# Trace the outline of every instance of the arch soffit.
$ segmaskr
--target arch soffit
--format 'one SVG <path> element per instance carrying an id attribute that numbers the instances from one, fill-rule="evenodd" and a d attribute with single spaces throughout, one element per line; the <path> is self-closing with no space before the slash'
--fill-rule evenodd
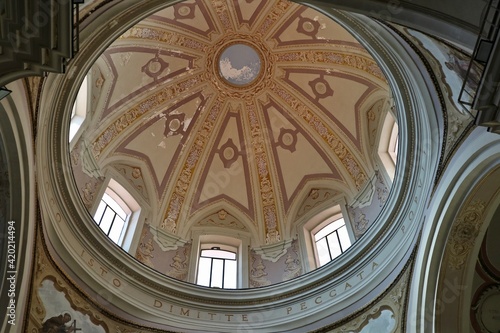
<path id="1" fill-rule="evenodd" d="M 479 251 L 485 234 L 500 204 L 500 189 L 496 180 L 500 177 L 500 168 L 498 162 L 500 156 L 498 149 L 500 142 L 497 136 L 480 129 L 476 129 L 457 152 L 445 171 L 434 192 L 426 214 L 428 218 L 424 223 L 422 233 L 422 241 L 416 258 L 415 271 L 410 293 L 409 313 L 416 313 L 407 318 L 407 322 L 419 332 L 444 329 L 469 330 L 471 297 L 474 292 L 471 288 Z M 450 319 L 458 317 L 463 319 L 457 322 Z M 439 200 L 439 198 L 449 198 L 446 200 Z"/>

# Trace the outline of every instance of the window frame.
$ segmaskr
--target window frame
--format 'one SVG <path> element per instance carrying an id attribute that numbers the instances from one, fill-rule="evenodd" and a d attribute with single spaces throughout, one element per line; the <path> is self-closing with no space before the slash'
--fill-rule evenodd
<path id="1" fill-rule="evenodd" d="M 333 217 L 324 221 L 311 230 L 311 235 L 314 246 L 316 265 L 318 268 L 332 261 L 344 253 L 348 249 L 352 246 L 353 243 L 349 236 L 349 234 L 347 231 L 347 227 L 346 222 L 342 214 L 335 214 Z M 327 263 L 321 264 L 320 255 L 318 247 L 318 242 L 323 239 L 325 239 L 328 247 L 328 252 L 330 259 Z M 329 241 L 328 237 L 335 232 L 337 240 L 341 253 L 334 257 L 333 256 L 330 247 Z M 343 225 L 340 226 L 322 237 L 318 240 L 316 240 L 316 235 L 320 233 L 327 228 L 341 220 L 343 221 Z M 343 249 L 341 237 L 340 238 L 338 231 L 342 228 L 346 229 L 347 236 L 349 239 L 349 246 Z"/>
<path id="2" fill-rule="evenodd" d="M 382 128 L 379 134 L 378 146 L 377 150 L 378 154 L 377 154 L 382 164 L 384 173 L 388 179 L 392 182 L 394 178 L 398 152 L 399 140 L 399 129 L 398 124 L 395 118 L 389 110 L 386 115 L 383 122 Z"/>
<path id="3" fill-rule="evenodd" d="M 316 269 L 320 267 L 319 260 L 314 237 L 315 234 L 332 221 L 336 221 L 340 218 L 344 219 L 345 226 L 352 246 L 356 240 L 350 219 L 346 207 L 346 203 L 344 198 L 337 198 L 333 204 L 328 208 L 324 209 L 311 217 L 310 215 L 304 217 L 304 220 L 297 224 L 297 231 L 300 246 L 300 250 L 304 272 L 308 272 Z"/>
<path id="4" fill-rule="evenodd" d="M 84 78 L 81 84 L 73 105 L 68 133 L 68 141 L 70 145 L 70 151 L 78 140 L 83 130 L 83 125 L 85 121 L 88 110 L 90 95 L 89 93 L 91 89 L 90 84 L 91 80 L 89 72 Z"/>
<path id="5" fill-rule="evenodd" d="M 209 247 L 209 244 L 204 244 L 200 250 L 198 266 L 197 279 L 196 284 L 212 288 L 231 289 L 236 289 L 238 284 L 238 257 L 237 248 L 232 248 L 226 245 L 220 246 L 213 246 Z M 201 263 L 202 258 L 210 259 L 210 270 L 209 285 L 200 284 L 200 272 L 199 268 Z M 225 272 L 227 268 L 226 264 L 231 261 L 235 262 L 236 266 L 236 270 L 234 278 L 234 287 L 225 287 L 224 285 L 226 282 L 226 272 Z M 214 260 L 221 260 L 223 264 L 222 265 L 222 275 L 221 279 L 222 285 L 221 287 L 215 286 L 212 285 L 214 274 Z M 212 250 L 235 254 L 234 255 L 234 259 L 224 258 L 212 256 L 204 256 L 203 253 L 205 251 L 209 251 L 211 250 Z"/>
<path id="6" fill-rule="evenodd" d="M 126 188 L 114 176 L 108 176 L 104 186 L 102 186 L 102 191 L 99 197 L 100 199 L 95 201 L 91 215 L 93 220 L 98 228 L 102 230 L 101 228 L 95 219 L 95 216 L 103 199 L 104 194 L 106 194 L 119 206 L 124 210 L 127 215 L 118 242 L 114 242 L 111 238 L 109 239 L 124 250 L 130 253 L 135 253 L 138 243 L 138 238 L 135 234 L 135 230 L 142 230 L 143 222 L 143 204 L 138 202 L 128 189 Z"/>
<path id="7" fill-rule="evenodd" d="M 236 261 L 237 259 L 237 276 L 236 289 L 248 288 L 249 284 L 249 269 L 248 265 L 249 259 L 250 235 L 244 232 L 240 232 L 217 227 L 209 228 L 192 227 L 191 231 L 192 243 L 192 248 L 188 273 L 188 281 L 197 285 L 197 281 L 199 266 L 199 261 L 201 250 L 213 247 L 219 247 L 224 250 L 232 251 L 237 250 Z"/>
<path id="8" fill-rule="evenodd" d="M 120 203 L 112 197 L 117 196 L 115 192 L 109 188 L 107 188 L 100 201 L 97 209 L 93 216 L 96 223 L 105 234 L 113 241 L 117 244 L 121 246 L 122 237 L 130 216 L 132 212 L 126 203 Z M 119 234 L 116 240 L 110 236 L 114 226 L 117 218 L 123 223 Z M 103 223 L 106 223 L 108 219 L 103 221 L 106 215 L 109 210 L 111 210 L 113 215 L 112 219 L 109 224 L 110 224 L 106 231 L 103 227 Z M 102 213 L 98 219 L 98 212 L 99 214 L 103 205 Z M 123 213 L 123 218 L 121 212 L 117 212 L 117 208 L 121 209 Z"/>

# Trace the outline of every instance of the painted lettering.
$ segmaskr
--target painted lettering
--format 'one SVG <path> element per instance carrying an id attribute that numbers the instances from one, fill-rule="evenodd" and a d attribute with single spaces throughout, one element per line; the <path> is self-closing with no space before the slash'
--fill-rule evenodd
<path id="1" fill-rule="evenodd" d="M 107 270 L 105 269 L 101 266 L 100 265 L 101 273 L 101 277 L 103 277 L 106 272 L 107 275 Z"/>

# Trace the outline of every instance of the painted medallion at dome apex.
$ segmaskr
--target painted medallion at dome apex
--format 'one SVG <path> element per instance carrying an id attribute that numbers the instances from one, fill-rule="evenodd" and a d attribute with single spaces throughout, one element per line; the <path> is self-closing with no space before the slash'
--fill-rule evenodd
<path id="1" fill-rule="evenodd" d="M 236 43 L 225 48 L 219 58 L 219 71 L 222 78 L 229 84 L 239 86 L 245 86 L 254 82 L 259 76 L 261 68 L 261 60 L 259 55 L 253 47 L 242 43 Z"/>
<path id="2" fill-rule="evenodd" d="M 353 36 L 333 20 L 310 8 L 286 1 L 220 1 L 190 0 L 165 8 L 136 24 L 110 45 L 97 60 L 89 72 L 89 96 L 90 112 L 72 145 L 73 169 L 81 196 L 89 211 L 94 211 L 109 179 L 118 180 L 141 205 L 141 223 L 135 233 L 133 255 L 148 265 L 170 276 L 186 279 L 184 268 L 188 263 L 193 229 L 201 229 L 205 231 L 248 234 L 253 273 L 263 265 L 267 282 L 276 283 L 286 279 L 276 272 L 286 270 L 286 278 L 296 274 L 285 262 L 292 260 L 299 270 L 300 248 L 296 236 L 302 222 L 339 202 L 346 202 L 356 239 L 363 234 L 377 216 L 370 208 L 381 210 L 389 188 L 377 172 L 380 164 L 374 158 L 382 122 L 390 103 L 390 94 L 386 79 L 375 61 Z M 275 263 L 268 260 L 274 248 L 284 249 Z M 183 263 L 180 269 L 169 265 L 172 260 Z"/>

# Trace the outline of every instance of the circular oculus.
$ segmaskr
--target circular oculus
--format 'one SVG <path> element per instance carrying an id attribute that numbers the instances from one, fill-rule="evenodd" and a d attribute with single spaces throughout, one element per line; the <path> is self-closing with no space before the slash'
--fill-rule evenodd
<path id="1" fill-rule="evenodd" d="M 218 67 L 221 78 L 229 84 L 235 86 L 241 87 L 252 84 L 259 76 L 262 64 L 259 54 L 252 46 L 241 43 L 236 43 L 225 48 L 220 55 L 218 62 Z"/>

